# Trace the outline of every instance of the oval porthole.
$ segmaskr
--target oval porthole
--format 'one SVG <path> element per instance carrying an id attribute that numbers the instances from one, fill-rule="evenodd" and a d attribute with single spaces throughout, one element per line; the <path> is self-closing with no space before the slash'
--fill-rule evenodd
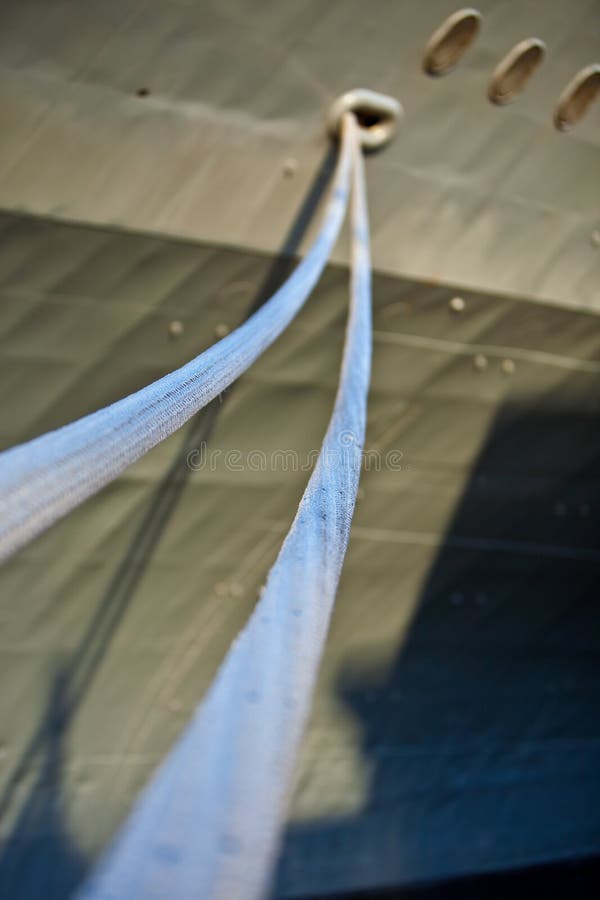
<path id="1" fill-rule="evenodd" d="M 554 123 L 556 128 L 562 131 L 567 131 L 580 121 L 600 94 L 600 64 L 594 64 L 585 67 L 577 73 L 562 92 L 557 103 L 554 114 Z"/>
<path id="2" fill-rule="evenodd" d="M 478 35 L 481 25 L 481 15 L 476 9 L 466 8 L 457 11 L 448 17 L 436 31 L 430 37 L 425 47 L 423 55 L 423 68 L 426 73 L 432 76 L 439 76 L 447 74 L 454 68 Z"/>
<path id="3" fill-rule="evenodd" d="M 488 98 L 497 105 L 504 105 L 508 103 L 521 93 L 532 76 L 544 60 L 546 50 L 545 45 L 542 41 L 536 38 L 530 38 L 520 42 L 508 52 L 493 71 L 488 88 Z"/>

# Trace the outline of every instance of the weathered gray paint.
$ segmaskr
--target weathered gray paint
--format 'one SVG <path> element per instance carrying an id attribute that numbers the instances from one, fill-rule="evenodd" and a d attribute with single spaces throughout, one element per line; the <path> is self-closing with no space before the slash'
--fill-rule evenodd
<path id="1" fill-rule="evenodd" d="M 592 231 L 600 226 L 600 115 L 596 107 L 571 134 L 559 134 L 552 126 L 553 106 L 566 83 L 583 65 L 599 61 L 600 5 L 597 0 L 482 0 L 483 32 L 456 71 L 442 79 L 428 79 L 420 69 L 420 53 L 432 30 L 459 4 L 454 0 L 275 0 L 192 3 L 185 0 L 54 0 L 3 0 L 0 13 L 0 208 L 25 210 L 72 219 L 168 233 L 249 249 L 275 251 L 325 152 L 324 118 L 329 103 L 341 92 L 362 85 L 400 97 L 407 114 L 395 144 L 369 162 L 375 269 L 407 276 L 450 282 L 599 310 L 600 251 L 589 242 Z M 519 39 L 534 36 L 547 42 L 547 60 L 520 97 L 506 108 L 493 107 L 485 97 L 492 68 Z M 295 176 L 286 176 L 284 164 L 292 156 L 298 163 Z M 341 242 L 335 259 L 346 262 L 346 245 Z M 136 97 L 138 88 L 148 88 L 150 96 Z"/>
<path id="2" fill-rule="evenodd" d="M 285 897 L 449 875 L 591 852 L 600 842 L 599 632 L 597 611 L 600 493 L 598 406 L 600 339 L 595 316 L 464 290 L 465 312 L 454 315 L 447 306 L 454 290 L 380 275 L 374 280 L 375 346 L 368 438 L 371 448 L 403 455 L 366 474 L 292 806 L 275 894 Z M 226 467 L 225 452 L 293 450 L 305 457 L 321 443 L 337 382 L 347 302 L 347 272 L 332 266 L 298 320 L 223 400 L 210 406 L 187 430 L 154 449 L 117 482 L 26 549 L 0 571 L 0 710 L 2 835 L 0 892 L 23 900 L 64 897 L 123 818 L 133 798 L 186 722 L 232 639 L 247 618 L 306 482 L 307 472 Z M 0 440 L 3 447 L 80 416 L 162 375 L 212 342 L 218 325 L 236 325 L 261 295 L 273 263 L 263 255 L 5 214 L 0 217 Z M 214 470 L 188 471 L 184 458 L 204 440 L 219 454 Z M 472 367 L 475 348 L 489 360 L 481 373 Z M 515 374 L 504 376 L 499 368 L 506 357 L 515 360 Z M 173 319 L 185 326 L 178 341 L 168 335 Z"/>

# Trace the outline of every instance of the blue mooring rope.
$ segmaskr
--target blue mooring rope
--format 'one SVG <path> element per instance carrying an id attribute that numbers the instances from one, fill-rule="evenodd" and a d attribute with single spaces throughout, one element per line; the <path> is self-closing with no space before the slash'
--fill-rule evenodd
<path id="1" fill-rule="evenodd" d="M 301 308 L 318 280 L 335 244 L 345 213 L 348 199 L 351 156 L 351 142 L 346 138 L 342 142 L 332 190 L 321 228 L 308 253 L 282 287 L 255 313 L 237 329 L 187 364 L 137 392 L 81 419 L 0 454 L 0 563 L 40 533 L 121 474 L 127 467 L 183 425 L 187 420 L 221 393 L 246 370 L 283 331 Z"/>
<path id="2" fill-rule="evenodd" d="M 354 116 L 345 114 L 343 146 L 353 160 L 352 249 L 351 301 L 341 376 L 333 413 L 312 475 L 263 592 L 244 630 L 230 649 L 215 680 L 184 733 L 151 780 L 115 840 L 78 896 L 81 900 L 260 900 L 268 890 L 296 757 L 307 716 L 349 536 L 359 480 L 365 432 L 371 357 L 371 298 L 369 238 L 363 163 Z"/>

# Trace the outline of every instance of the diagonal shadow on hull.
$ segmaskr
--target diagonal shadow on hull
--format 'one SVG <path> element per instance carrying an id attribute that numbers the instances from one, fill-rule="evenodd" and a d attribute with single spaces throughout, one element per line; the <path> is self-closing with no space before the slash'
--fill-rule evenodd
<path id="1" fill-rule="evenodd" d="M 374 665 L 371 645 L 368 663 L 345 664 L 337 673 L 337 694 L 359 725 L 359 751 L 367 777 L 366 798 L 358 812 L 290 823 L 284 842 L 274 891 L 276 897 L 366 896 L 413 896 L 414 885 L 426 884 L 425 896 L 472 896 L 461 880 L 446 895 L 442 887 L 449 879 L 591 856 L 600 850 L 600 622 L 597 605 L 600 576 L 600 430 L 588 395 L 579 395 L 576 378 L 556 393 L 526 401 L 504 403 L 494 419 L 415 604 L 413 618 L 399 638 L 393 658 Z M 549 880 L 569 898 L 577 878 L 591 891 L 600 884 L 598 865 L 591 865 Z M 362 616 L 380 615 L 386 604 L 405 603 L 410 599 L 390 589 L 393 579 L 373 570 L 372 579 L 387 596 L 364 605 Z M 392 570 L 402 568 L 402 546 L 390 545 L 387 566 Z M 362 602 L 350 586 L 338 602 Z M 411 529 L 398 504 L 397 529 Z M 518 893 L 519 880 L 500 882 L 511 894 Z M 328 763 L 316 754 L 309 764 L 317 771 Z M 477 890 L 492 890 L 494 880 L 481 878 Z M 459 417 L 447 427 L 461 429 Z"/>

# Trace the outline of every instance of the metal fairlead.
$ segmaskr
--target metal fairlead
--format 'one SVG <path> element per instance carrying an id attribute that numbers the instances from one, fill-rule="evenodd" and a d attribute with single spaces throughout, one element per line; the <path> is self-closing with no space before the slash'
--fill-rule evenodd
<path id="1" fill-rule="evenodd" d="M 354 114 L 358 123 L 361 145 L 364 150 L 376 150 L 386 145 L 393 137 L 399 120 L 403 114 L 403 108 L 395 98 L 367 89 L 360 88 L 352 90 L 338 97 L 333 103 L 328 111 L 327 122 L 328 134 L 339 140 L 342 118 L 348 111 Z"/>

